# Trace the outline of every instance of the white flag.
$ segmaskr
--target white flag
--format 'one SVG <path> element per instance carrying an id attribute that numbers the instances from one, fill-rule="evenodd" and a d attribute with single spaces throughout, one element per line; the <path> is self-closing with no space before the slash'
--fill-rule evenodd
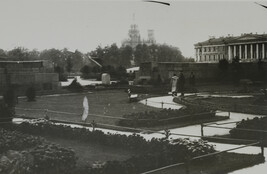
<path id="1" fill-rule="evenodd" d="M 83 102 L 83 110 L 82 121 L 85 121 L 87 118 L 89 111 L 89 106 L 87 97 L 85 95 Z"/>

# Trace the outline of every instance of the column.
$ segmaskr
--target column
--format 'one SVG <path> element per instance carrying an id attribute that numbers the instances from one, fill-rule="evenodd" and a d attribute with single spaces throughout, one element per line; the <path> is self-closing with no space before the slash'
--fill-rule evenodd
<path id="1" fill-rule="evenodd" d="M 262 59 L 265 59 L 265 44 L 263 42 L 262 47 Z"/>
<path id="2" fill-rule="evenodd" d="M 234 59 L 236 56 L 236 45 L 234 45 Z"/>
<path id="3" fill-rule="evenodd" d="M 231 60 L 231 46 L 228 46 L 228 60 Z"/>
<path id="4" fill-rule="evenodd" d="M 198 62 L 198 49 L 196 47 L 195 52 L 196 58 L 196 62 Z"/>
<path id="5" fill-rule="evenodd" d="M 201 50 L 201 48 L 198 48 L 197 50 L 198 58 L 198 62 L 200 62 Z"/>
<path id="6" fill-rule="evenodd" d="M 239 58 L 241 61 L 242 55 L 242 45 L 239 45 Z"/>
<path id="7" fill-rule="evenodd" d="M 251 44 L 250 46 L 251 52 L 250 50 L 251 57 L 249 58 L 253 59 L 253 44 Z"/>
<path id="8" fill-rule="evenodd" d="M 249 58 L 246 56 L 248 56 L 247 53 L 247 43 L 245 46 L 245 59 Z"/>
<path id="9" fill-rule="evenodd" d="M 259 46 L 260 45 L 256 44 L 256 59 L 259 59 Z"/>

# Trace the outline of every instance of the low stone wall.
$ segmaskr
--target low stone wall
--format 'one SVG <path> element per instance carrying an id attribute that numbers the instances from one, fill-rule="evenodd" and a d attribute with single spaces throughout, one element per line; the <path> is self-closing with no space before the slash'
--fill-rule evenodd
<path id="1" fill-rule="evenodd" d="M 196 82 L 210 82 L 231 81 L 241 79 L 249 79 L 253 81 L 266 81 L 267 73 L 267 62 L 263 62 L 260 64 L 256 62 L 248 62 L 240 63 L 236 65 L 230 63 L 227 70 L 224 71 L 219 68 L 219 63 L 179 63 L 167 62 L 155 63 L 151 62 L 150 64 L 146 62 L 143 66 L 143 64 L 140 65 L 140 71 L 138 74 L 136 81 L 138 81 L 139 77 L 146 76 L 150 76 L 152 80 L 157 80 L 160 78 L 163 83 L 168 83 L 174 73 L 178 75 L 181 70 L 188 81 L 191 72 L 194 72 Z"/>

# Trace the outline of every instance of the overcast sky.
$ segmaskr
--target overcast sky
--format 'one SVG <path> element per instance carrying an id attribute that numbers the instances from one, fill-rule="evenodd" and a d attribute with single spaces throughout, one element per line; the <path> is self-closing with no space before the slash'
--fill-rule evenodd
<path id="1" fill-rule="evenodd" d="M 20 46 L 30 49 L 36 48 L 40 50 L 53 48 L 62 49 L 66 47 L 72 51 L 77 49 L 85 53 L 94 50 L 99 44 L 103 47 L 115 43 L 120 47 L 122 40 L 128 38 L 128 31 L 132 22 L 138 25 L 142 38 L 147 39 L 147 29 L 153 29 L 157 43 L 165 43 L 180 48 L 184 56 L 191 57 L 195 57 L 194 52 L 194 44 L 206 40 L 211 36 L 217 37 L 230 35 L 239 35 L 242 33 L 267 33 L 267 9 L 257 5 L 252 1 L 204 1 L 198 0 L 194 1 L 166 0 L 161 0 L 172 4 L 169 6 L 145 2 L 141 0 L 123 0 L 125 1 L 105 0 L 98 1 L 90 0 L 0 0 L 0 48 L 7 50 Z M 267 1 L 260 1 L 258 2 L 267 5 Z M 133 21 L 133 14 L 135 14 L 135 21 Z"/>

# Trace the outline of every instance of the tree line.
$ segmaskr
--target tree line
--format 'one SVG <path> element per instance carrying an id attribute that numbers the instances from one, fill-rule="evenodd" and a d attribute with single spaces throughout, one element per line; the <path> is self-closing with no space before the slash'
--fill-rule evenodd
<path id="1" fill-rule="evenodd" d="M 129 46 L 119 47 L 115 43 L 111 45 L 103 47 L 99 46 L 94 50 L 86 53 L 83 53 L 78 50 L 72 52 L 65 48 L 61 50 L 53 48 L 40 51 L 36 49 L 30 50 L 26 48 L 22 47 L 17 47 L 9 51 L 6 51 L 0 48 L 0 57 L 5 58 L 8 60 L 22 61 L 29 60 L 48 60 L 53 62 L 56 72 L 79 72 L 84 69 L 85 65 L 89 66 L 93 71 L 98 71 L 95 64 L 89 59 L 93 59 L 99 63 L 103 66 L 111 66 L 115 68 L 122 67 L 127 68 L 132 66 L 134 61 L 134 66 L 139 66 L 143 62 L 153 61 L 166 62 L 179 62 L 188 60 L 182 54 L 179 48 L 171 46 L 165 44 L 161 45 L 150 45 L 150 46 L 143 44 L 137 45 L 135 49 Z"/>
<path id="2" fill-rule="evenodd" d="M 114 66 L 116 67 L 120 65 L 126 67 L 130 67 L 133 60 L 136 66 L 138 66 L 143 62 L 155 61 L 162 62 L 176 62 L 189 61 L 182 54 L 179 48 L 171 46 L 166 44 L 160 45 L 156 45 L 154 44 L 149 46 L 145 44 L 141 44 L 137 45 L 135 49 L 129 46 L 121 47 L 120 48 L 115 44 L 110 45 L 112 46 L 107 46 L 103 48 L 99 46 L 94 50 L 89 53 L 91 57 L 95 58 L 99 61 L 104 65 L 109 65 Z"/>

